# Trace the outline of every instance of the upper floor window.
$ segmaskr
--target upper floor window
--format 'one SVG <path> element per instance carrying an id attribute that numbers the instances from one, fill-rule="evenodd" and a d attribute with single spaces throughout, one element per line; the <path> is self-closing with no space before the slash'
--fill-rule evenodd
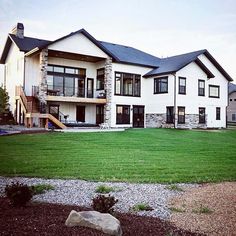
<path id="1" fill-rule="evenodd" d="M 209 97 L 215 98 L 219 98 L 220 96 L 220 86 L 214 85 L 209 85 Z"/>
<path id="2" fill-rule="evenodd" d="M 115 95 L 132 96 L 138 97 L 140 96 L 141 84 L 141 75 L 127 73 L 115 72 Z"/>
<path id="3" fill-rule="evenodd" d="M 186 78 L 183 77 L 179 77 L 179 94 L 186 94 Z"/>
<path id="4" fill-rule="evenodd" d="M 205 117 L 205 108 L 199 108 L 199 123 L 203 123 L 204 124 L 206 120 Z"/>
<path id="5" fill-rule="evenodd" d="M 198 80 L 198 96 L 205 96 L 205 81 L 203 80 Z"/>
<path id="6" fill-rule="evenodd" d="M 166 123 L 174 123 L 174 107 L 173 106 L 171 107 L 166 107 Z"/>
<path id="7" fill-rule="evenodd" d="M 168 93 L 168 77 L 161 77 L 159 78 L 155 78 L 154 81 L 154 94 L 164 93 Z"/>
<path id="8" fill-rule="evenodd" d="M 96 89 L 99 90 L 104 90 L 105 73 L 105 69 L 103 68 L 99 69 L 97 71 L 97 80 Z"/>
<path id="9" fill-rule="evenodd" d="M 184 124 L 185 122 L 185 107 L 178 107 L 178 123 L 180 124 Z"/>
<path id="10" fill-rule="evenodd" d="M 236 113 L 234 114 L 232 114 L 232 121 L 236 121 Z"/>
<path id="11" fill-rule="evenodd" d="M 221 115 L 221 111 L 220 107 L 216 107 L 216 120 L 220 120 L 221 118 L 220 119 Z"/>

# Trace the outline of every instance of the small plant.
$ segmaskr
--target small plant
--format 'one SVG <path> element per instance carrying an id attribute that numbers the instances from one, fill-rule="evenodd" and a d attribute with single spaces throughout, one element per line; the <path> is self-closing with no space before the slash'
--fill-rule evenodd
<path id="1" fill-rule="evenodd" d="M 101 185 L 97 187 L 95 191 L 97 193 L 105 193 L 103 194 L 108 193 L 115 191 L 114 188 L 104 185 Z"/>
<path id="2" fill-rule="evenodd" d="M 182 188 L 177 185 L 173 184 L 170 185 L 165 188 L 172 191 L 177 191 L 181 192 L 184 191 Z"/>
<path id="3" fill-rule="evenodd" d="M 33 195 L 32 190 L 29 186 L 25 184 L 21 184 L 18 182 L 14 183 L 13 181 L 12 184 L 5 187 L 5 193 L 7 197 L 9 199 L 13 206 L 19 207 L 21 206 L 25 206 L 27 202 L 29 202 L 31 199 Z"/>
<path id="4" fill-rule="evenodd" d="M 151 211 L 154 209 L 147 204 L 145 203 L 139 203 L 141 204 L 137 204 L 132 207 L 131 210 L 132 211 L 138 212 L 139 211 Z"/>
<path id="5" fill-rule="evenodd" d="M 200 214 L 209 214 L 213 213 L 213 211 L 207 207 L 205 207 L 201 205 L 200 208 L 194 209 L 192 211 L 193 213 Z"/>
<path id="6" fill-rule="evenodd" d="M 185 210 L 180 208 L 170 207 L 169 209 L 173 212 L 181 213 L 185 212 Z"/>
<path id="7" fill-rule="evenodd" d="M 39 184 L 31 186 L 32 190 L 34 195 L 41 194 L 45 193 L 45 192 L 50 190 L 54 190 L 54 187 L 52 185 L 48 184 Z"/>
<path id="8" fill-rule="evenodd" d="M 101 195 L 96 196 L 98 197 L 93 198 L 92 203 L 92 208 L 96 211 L 98 211 L 102 213 L 111 213 L 115 210 L 113 210 L 113 206 L 119 201 L 112 196 L 108 195 L 109 196 Z"/>

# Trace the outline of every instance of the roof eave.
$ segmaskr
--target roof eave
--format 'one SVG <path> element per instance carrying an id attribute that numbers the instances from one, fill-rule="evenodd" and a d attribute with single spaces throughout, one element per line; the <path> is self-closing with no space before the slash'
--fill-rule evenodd
<path id="1" fill-rule="evenodd" d="M 199 58 L 198 57 L 195 61 L 195 62 L 206 74 L 208 79 L 209 78 L 214 78 L 215 77 L 213 73 L 201 62 Z"/>
<path id="2" fill-rule="evenodd" d="M 0 62 L 0 64 L 5 64 L 6 59 L 12 42 L 12 40 L 8 34 L 8 37 L 7 37 L 3 51 L 1 55 Z"/>
<path id="3" fill-rule="evenodd" d="M 166 75 L 175 73 L 176 72 L 178 71 L 168 71 L 166 72 L 156 73 L 152 74 L 148 74 L 148 73 L 143 76 L 144 78 L 148 78 L 156 76 Z"/>

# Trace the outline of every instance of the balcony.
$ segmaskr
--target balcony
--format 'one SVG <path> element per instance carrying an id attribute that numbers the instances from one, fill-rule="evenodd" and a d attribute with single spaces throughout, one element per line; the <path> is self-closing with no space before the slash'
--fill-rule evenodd
<path id="1" fill-rule="evenodd" d="M 53 88 L 49 87 L 48 86 L 46 100 L 48 101 L 69 102 L 84 103 L 101 104 L 105 104 L 106 102 L 106 96 L 104 90 L 98 90 L 100 91 L 82 88 L 68 87 L 58 87 L 58 86 Z M 38 96 L 39 92 L 39 90 L 38 86 L 33 86 L 33 96 Z"/>

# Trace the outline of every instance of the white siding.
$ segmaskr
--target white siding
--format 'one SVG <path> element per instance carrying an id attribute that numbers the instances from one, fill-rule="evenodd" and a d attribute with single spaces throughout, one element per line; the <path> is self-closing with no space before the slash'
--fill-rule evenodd
<path id="1" fill-rule="evenodd" d="M 74 35 L 60 41 L 54 43 L 48 47 L 49 49 L 54 50 L 67 52 L 76 53 L 84 55 L 94 56 L 98 57 L 107 58 L 107 55 L 99 48 L 92 42 L 86 37 L 83 34 L 79 33 Z"/>

